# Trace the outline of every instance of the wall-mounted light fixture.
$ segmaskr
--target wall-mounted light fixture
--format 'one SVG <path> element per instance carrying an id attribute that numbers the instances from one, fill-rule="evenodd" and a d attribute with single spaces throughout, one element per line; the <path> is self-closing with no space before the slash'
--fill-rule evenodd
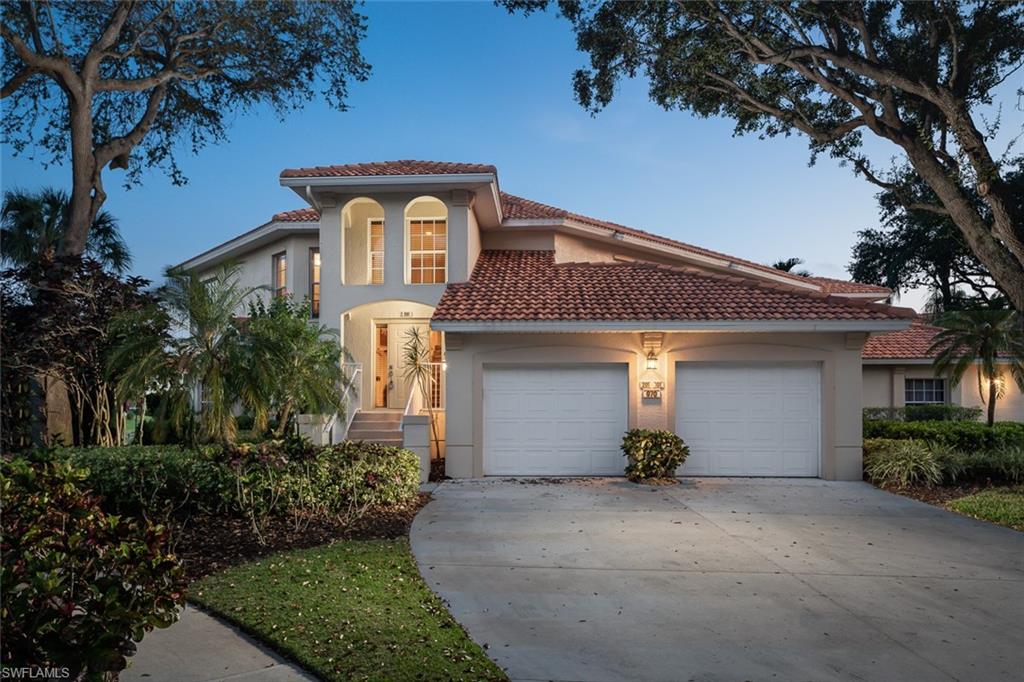
<path id="1" fill-rule="evenodd" d="M 647 355 L 646 364 L 646 368 L 649 370 L 658 370 L 658 360 L 654 350 L 650 350 Z"/>

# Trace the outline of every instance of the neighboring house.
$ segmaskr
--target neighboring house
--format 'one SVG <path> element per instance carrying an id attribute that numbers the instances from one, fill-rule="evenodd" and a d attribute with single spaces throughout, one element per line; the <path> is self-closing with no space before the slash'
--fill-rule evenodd
<path id="1" fill-rule="evenodd" d="M 402 422 L 422 436 L 420 401 L 403 380 L 402 346 L 408 329 L 417 327 L 429 338 L 436 371 L 429 398 L 441 412 L 448 476 L 622 474 L 621 435 L 632 426 L 678 431 L 692 449 L 682 473 L 697 475 L 802 476 L 856 480 L 861 478 L 861 352 L 870 335 L 907 329 L 914 312 L 880 303 L 891 292 L 878 287 L 796 275 L 617 224 L 576 214 L 501 192 L 496 169 L 488 165 L 399 161 L 284 170 L 279 180 L 309 204 L 310 208 L 278 214 L 270 222 L 183 263 L 205 275 L 225 260 L 243 261 L 243 282 L 311 298 L 320 322 L 339 331 L 359 377 L 356 423 L 336 425 L 332 437 L 386 438 Z"/>
<path id="2" fill-rule="evenodd" d="M 932 366 L 935 354 L 929 352 L 933 337 L 940 329 L 923 322 L 914 322 L 908 329 L 870 338 L 865 347 L 863 357 L 863 403 L 865 407 L 902 407 L 906 405 L 945 404 L 985 408 L 985 403 L 979 393 L 977 366 L 968 370 L 959 384 L 953 387 L 948 377 L 937 376 Z M 1007 369 L 1001 374 L 1006 394 L 996 402 L 996 421 L 1024 421 L 1024 396 Z M 987 385 L 982 387 L 987 399 Z"/>

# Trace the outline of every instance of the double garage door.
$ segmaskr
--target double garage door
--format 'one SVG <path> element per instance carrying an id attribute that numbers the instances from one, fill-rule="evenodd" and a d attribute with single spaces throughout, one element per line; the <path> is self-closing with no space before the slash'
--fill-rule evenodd
<path id="1" fill-rule="evenodd" d="M 619 447 L 628 423 L 628 372 L 625 364 L 599 365 L 544 365 L 484 368 L 483 459 L 485 476 L 622 475 L 625 462 Z M 765 365 L 680 363 L 676 370 L 675 428 L 690 447 L 690 456 L 681 473 L 698 476 L 816 476 L 818 472 L 820 415 L 819 372 L 817 365 Z"/>

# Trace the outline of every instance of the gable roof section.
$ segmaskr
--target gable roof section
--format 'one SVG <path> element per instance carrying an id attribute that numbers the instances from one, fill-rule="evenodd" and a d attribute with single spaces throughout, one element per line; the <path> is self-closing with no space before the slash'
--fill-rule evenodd
<path id="1" fill-rule="evenodd" d="M 908 360 L 922 360 L 934 358 L 934 354 L 928 352 L 934 337 L 942 329 L 922 322 L 914 322 L 908 329 L 870 337 L 864 347 L 862 355 L 864 359 L 875 360 L 893 359 Z"/>
<path id="2" fill-rule="evenodd" d="M 467 174 L 489 173 L 497 175 L 497 167 L 487 164 L 425 161 L 417 160 L 399 160 L 391 161 L 309 167 L 286 169 L 279 176 L 283 178 L 321 177 L 361 177 L 384 176 L 426 175 Z"/>
<path id="3" fill-rule="evenodd" d="M 714 274 L 699 270 L 644 263 L 555 263 L 553 251 L 483 251 L 469 282 L 449 284 L 440 300 L 431 321 L 454 330 L 468 325 L 444 323 L 555 322 L 642 323 L 646 325 L 724 327 L 733 322 L 788 323 L 796 321 L 836 323 L 850 322 L 881 329 L 903 327 L 914 312 L 910 310 L 838 297 L 779 284 L 764 283 L 744 277 Z"/>
<path id="4" fill-rule="evenodd" d="M 892 290 L 886 287 L 875 285 L 857 282 L 817 276 L 804 277 L 804 279 L 819 285 L 823 292 L 837 294 L 877 294 L 881 297 L 886 297 L 892 294 Z"/>
<path id="5" fill-rule="evenodd" d="M 808 278 L 778 270 L 765 265 L 664 237 L 631 227 L 590 217 L 502 192 L 501 196 L 505 218 L 513 220 L 566 220 L 611 230 L 658 244 L 677 248 L 697 255 L 717 259 L 744 266 L 771 275 L 776 278 L 791 280 L 795 286 L 804 286 L 808 284 Z"/>

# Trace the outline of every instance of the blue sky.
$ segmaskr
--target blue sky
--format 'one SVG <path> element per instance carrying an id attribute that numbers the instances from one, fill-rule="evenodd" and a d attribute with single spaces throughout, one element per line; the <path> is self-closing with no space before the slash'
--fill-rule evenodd
<path id="1" fill-rule="evenodd" d="M 340 113 L 317 101 L 281 121 L 268 111 L 238 117 L 230 126 L 228 143 L 178 158 L 190 183 L 178 188 L 159 172 L 147 173 L 142 186 L 123 191 L 118 171 L 106 171 L 107 209 L 116 215 L 133 254 L 137 274 L 156 279 L 164 268 L 266 221 L 273 213 L 302 205 L 294 193 L 278 186 L 277 175 L 285 167 L 407 158 L 494 163 L 505 191 L 761 262 L 799 255 L 814 274 L 844 278 L 856 230 L 877 224 L 873 187 L 827 158 L 809 169 L 806 141 L 799 137 L 762 141 L 753 136 L 733 138 L 731 122 L 663 111 L 648 101 L 644 83 L 627 83 L 610 108 L 593 118 L 573 101 L 569 76 L 585 59 L 576 49 L 568 24 L 550 14 L 522 18 L 483 3 L 371 3 L 365 6 L 370 31 L 361 48 L 374 69 L 368 82 L 352 84 L 348 112 Z M 43 168 L 26 157 L 13 157 L 6 146 L 2 155 L 3 187 L 69 186 L 68 167 Z M 895 149 L 876 142 L 879 161 L 895 153 Z M 1019 130 L 1021 112 L 1010 107 Z M 911 295 L 903 303 L 918 303 Z"/>

